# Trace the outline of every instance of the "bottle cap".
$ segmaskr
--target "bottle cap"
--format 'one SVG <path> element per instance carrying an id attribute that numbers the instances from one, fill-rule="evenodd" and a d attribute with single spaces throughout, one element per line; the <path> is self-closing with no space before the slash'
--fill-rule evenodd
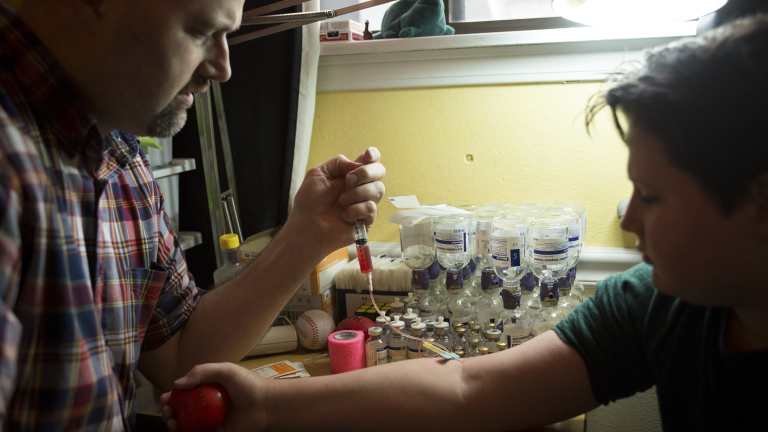
<path id="1" fill-rule="evenodd" d="M 371 326 L 373 327 L 368 328 L 368 335 L 371 336 L 379 336 L 383 333 L 383 329 L 381 327 L 375 326 Z"/>
<path id="2" fill-rule="evenodd" d="M 435 329 L 443 329 L 447 330 L 449 327 L 449 323 L 441 320 L 434 324 Z"/>
<path id="3" fill-rule="evenodd" d="M 240 246 L 240 242 L 239 235 L 234 233 L 229 233 L 223 234 L 219 237 L 219 243 L 221 248 L 225 250 L 229 250 L 238 248 Z"/>
<path id="4" fill-rule="evenodd" d="M 390 304 L 390 309 L 393 310 L 398 311 L 402 311 L 405 306 L 403 302 L 401 301 L 399 297 L 395 297 L 393 302 L 391 303 Z"/>

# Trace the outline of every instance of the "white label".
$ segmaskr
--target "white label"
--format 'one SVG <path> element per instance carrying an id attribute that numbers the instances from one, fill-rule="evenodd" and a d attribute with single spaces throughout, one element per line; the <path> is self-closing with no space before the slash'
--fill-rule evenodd
<path id="1" fill-rule="evenodd" d="M 386 364 L 389 362 L 389 356 L 387 347 L 382 349 L 377 349 L 376 352 L 376 363 L 377 365 Z"/>
<path id="2" fill-rule="evenodd" d="M 529 332 L 524 332 L 516 335 L 512 334 L 508 335 L 507 340 L 507 344 L 510 348 L 521 344 L 533 338 L 533 335 Z"/>
<path id="3" fill-rule="evenodd" d="M 521 257 L 522 239 L 518 237 L 511 237 L 509 238 L 492 238 L 490 244 L 492 260 L 495 267 L 519 267 L 521 264 Z"/>
<path id="4" fill-rule="evenodd" d="M 568 242 L 561 239 L 551 239 L 541 238 L 539 239 L 533 239 L 533 259 L 535 264 L 540 265 L 552 265 L 565 264 L 568 259 Z"/>
<path id="5" fill-rule="evenodd" d="M 409 348 L 407 351 L 407 357 L 408 359 L 421 358 L 423 357 L 420 349 L 418 350 L 414 350 Z"/>
<path id="6" fill-rule="evenodd" d="M 486 255 L 490 253 L 490 233 L 491 223 L 488 221 L 477 221 L 476 244 L 476 255 L 481 256 Z"/>
<path id="7" fill-rule="evenodd" d="M 436 248 L 441 251 L 450 253 L 453 252 L 467 252 L 467 234 L 465 230 L 461 228 L 455 228 L 453 229 L 435 231 L 435 240 Z"/>

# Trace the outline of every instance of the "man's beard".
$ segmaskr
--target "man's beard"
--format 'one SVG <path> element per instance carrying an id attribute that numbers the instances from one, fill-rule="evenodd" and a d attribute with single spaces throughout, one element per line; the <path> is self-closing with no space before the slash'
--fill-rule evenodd
<path id="1" fill-rule="evenodd" d="M 175 98 L 162 110 L 152 118 L 147 130 L 147 135 L 155 137 L 171 137 L 180 131 L 186 123 L 187 117 L 187 110 L 180 106 L 180 102 Z"/>

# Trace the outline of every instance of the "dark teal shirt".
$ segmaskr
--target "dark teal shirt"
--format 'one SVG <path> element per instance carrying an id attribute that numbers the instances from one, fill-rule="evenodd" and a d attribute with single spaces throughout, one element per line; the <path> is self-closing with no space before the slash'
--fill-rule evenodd
<path id="1" fill-rule="evenodd" d="M 652 285 L 652 267 L 642 264 L 600 282 L 595 296 L 582 304 L 554 329 L 560 338 L 579 352 L 585 362 L 595 399 L 602 404 L 633 395 L 656 384 L 663 426 L 666 431 L 710 430 L 717 428 L 724 430 L 739 430 L 743 426 L 750 426 L 752 430 L 768 430 L 768 394 L 768 352 L 733 353 L 725 350 L 724 333 L 728 309 L 693 305 L 659 292 Z"/>

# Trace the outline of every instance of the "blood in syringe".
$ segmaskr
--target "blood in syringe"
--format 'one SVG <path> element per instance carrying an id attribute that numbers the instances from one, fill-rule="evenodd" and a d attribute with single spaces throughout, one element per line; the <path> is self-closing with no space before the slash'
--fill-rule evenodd
<path id="1" fill-rule="evenodd" d="M 372 270 L 372 263 L 369 246 L 365 240 L 356 240 L 356 249 L 361 273 L 370 273 Z"/>

